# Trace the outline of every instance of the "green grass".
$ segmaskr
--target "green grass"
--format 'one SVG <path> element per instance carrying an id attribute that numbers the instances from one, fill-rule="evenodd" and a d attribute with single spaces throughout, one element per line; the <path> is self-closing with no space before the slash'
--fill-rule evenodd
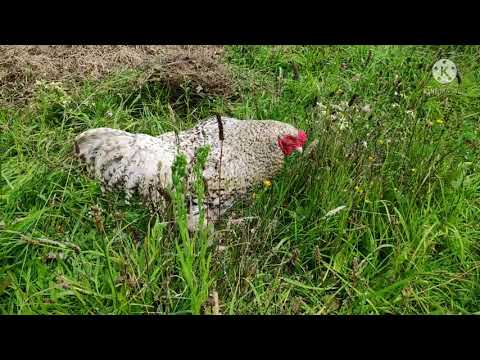
<path id="1" fill-rule="evenodd" d="M 207 98 L 195 103 L 188 93 L 174 102 L 160 85 L 134 86 L 135 73 L 121 73 L 103 81 L 80 84 L 74 91 L 40 87 L 31 107 L 0 109 L 0 314 L 180 314 L 210 311 L 204 304 L 210 291 L 217 290 L 222 314 L 480 314 L 480 177 L 479 172 L 480 48 L 467 46 L 423 47 L 389 46 L 270 47 L 256 46 L 236 46 L 227 48 L 227 60 L 233 67 L 240 92 L 238 99 Z M 274 119 L 293 123 L 320 141 L 309 156 L 294 155 L 269 189 L 258 187 L 251 199 L 238 204 L 231 215 L 233 219 L 245 218 L 241 224 L 225 222 L 216 226 L 213 236 L 204 230 L 190 239 L 184 230 L 182 206 L 175 207 L 176 224 L 170 219 L 153 218 L 138 204 L 125 205 L 118 194 L 102 194 L 98 183 L 86 177 L 71 153 L 74 136 L 88 128 L 105 126 L 150 134 L 186 128 L 217 111 L 239 118 Z M 440 58 L 449 58 L 458 66 L 462 80 L 440 85 L 431 77 L 431 65 Z M 352 105 L 338 111 L 337 105 L 353 101 Z M 368 104 L 371 112 L 357 110 Z"/>

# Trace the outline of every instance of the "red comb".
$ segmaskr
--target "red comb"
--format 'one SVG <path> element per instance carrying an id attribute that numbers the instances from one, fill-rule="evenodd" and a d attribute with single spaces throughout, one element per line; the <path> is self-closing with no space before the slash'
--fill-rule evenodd
<path id="1" fill-rule="evenodd" d="M 298 139 L 304 143 L 306 142 L 308 137 L 307 136 L 305 132 L 301 130 L 298 133 Z"/>
<path id="2" fill-rule="evenodd" d="M 290 155 L 294 150 L 303 147 L 303 146 L 307 140 L 307 136 L 305 132 L 300 130 L 296 136 L 289 134 L 285 135 L 278 139 L 278 144 L 281 149 L 286 156 Z"/>

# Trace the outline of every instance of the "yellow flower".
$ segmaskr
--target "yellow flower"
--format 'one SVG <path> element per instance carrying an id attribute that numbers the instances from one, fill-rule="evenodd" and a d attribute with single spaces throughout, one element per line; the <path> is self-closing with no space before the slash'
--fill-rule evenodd
<path id="1" fill-rule="evenodd" d="M 413 167 L 411 170 L 412 173 L 415 173 L 416 171 L 415 167 L 414 169 Z"/>
<path id="2" fill-rule="evenodd" d="M 374 161 L 374 157 L 373 156 L 369 156 L 368 158 L 369 162 L 373 162 Z"/>
<path id="3" fill-rule="evenodd" d="M 363 189 L 358 186 L 355 186 L 355 190 L 356 192 L 361 194 L 362 192 L 363 194 Z"/>
<path id="4" fill-rule="evenodd" d="M 440 118 L 439 117 L 436 121 L 436 123 L 440 125 L 444 124 L 444 120 Z"/>
<path id="5" fill-rule="evenodd" d="M 381 139 L 379 139 L 378 142 L 378 144 L 383 145 L 384 143 L 385 142 Z"/>
<path id="6" fill-rule="evenodd" d="M 266 189 L 271 187 L 272 185 L 271 181 L 267 180 L 264 180 L 263 183 L 264 188 Z"/>

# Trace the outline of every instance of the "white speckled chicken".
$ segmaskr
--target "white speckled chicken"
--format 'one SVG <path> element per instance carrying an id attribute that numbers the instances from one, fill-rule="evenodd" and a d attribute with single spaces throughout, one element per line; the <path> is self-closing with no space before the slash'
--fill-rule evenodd
<path id="1" fill-rule="evenodd" d="M 75 140 L 75 153 L 86 165 L 90 173 L 98 179 L 106 190 L 118 190 L 124 192 L 128 200 L 137 191 L 144 202 L 156 208 L 163 208 L 168 198 L 165 190 L 171 186 L 171 168 L 177 153 L 177 149 L 186 155 L 190 171 L 197 148 L 210 144 L 210 151 L 203 174 L 206 190 L 205 201 L 207 222 L 213 222 L 231 206 L 235 200 L 246 193 L 253 186 L 277 174 L 282 169 L 284 157 L 289 155 L 294 151 L 301 151 L 307 137 L 305 133 L 286 123 L 270 120 L 239 120 L 222 116 L 224 138 L 222 152 L 221 179 L 219 183 L 219 167 L 221 147 L 219 124 L 217 118 L 213 117 L 201 122 L 191 129 L 181 132 L 176 136 L 174 132 L 169 132 L 157 137 L 141 134 L 132 134 L 124 131 L 107 128 L 90 129 L 77 136 Z M 189 205 L 189 230 L 195 229 L 198 221 L 198 209 L 195 199 L 191 198 Z"/>

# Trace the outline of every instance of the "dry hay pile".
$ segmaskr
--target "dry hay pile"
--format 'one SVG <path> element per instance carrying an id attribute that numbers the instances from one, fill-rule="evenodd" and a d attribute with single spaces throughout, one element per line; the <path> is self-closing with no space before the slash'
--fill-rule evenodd
<path id="1" fill-rule="evenodd" d="M 152 45 L 134 46 L 123 45 L 119 46 L 104 45 L 94 46 L 73 45 L 27 46 L 0 46 L 0 95 L 4 101 L 17 103 L 26 101 L 32 96 L 35 83 L 39 80 L 63 82 L 66 86 L 70 83 L 88 79 L 99 80 L 115 71 L 123 69 L 139 69 L 143 71 L 142 81 L 150 81 L 159 82 L 171 89 L 173 93 L 177 93 L 189 85 L 197 95 L 213 95 L 228 96 L 233 93 L 233 85 L 230 71 L 222 61 L 223 47 L 219 46 L 156 46 Z"/>
<path id="2" fill-rule="evenodd" d="M 156 58 L 148 67 L 145 78 L 148 81 L 159 82 L 165 85 L 176 94 L 183 92 L 183 89 L 188 86 L 192 90 L 194 95 L 204 96 L 209 95 L 228 96 L 232 94 L 233 85 L 232 87 L 231 75 L 227 68 L 221 61 L 220 57 L 223 53 L 222 49 L 209 47 L 203 48 L 193 48 L 191 47 L 180 52 L 176 51 L 168 53 L 161 57 Z"/>

